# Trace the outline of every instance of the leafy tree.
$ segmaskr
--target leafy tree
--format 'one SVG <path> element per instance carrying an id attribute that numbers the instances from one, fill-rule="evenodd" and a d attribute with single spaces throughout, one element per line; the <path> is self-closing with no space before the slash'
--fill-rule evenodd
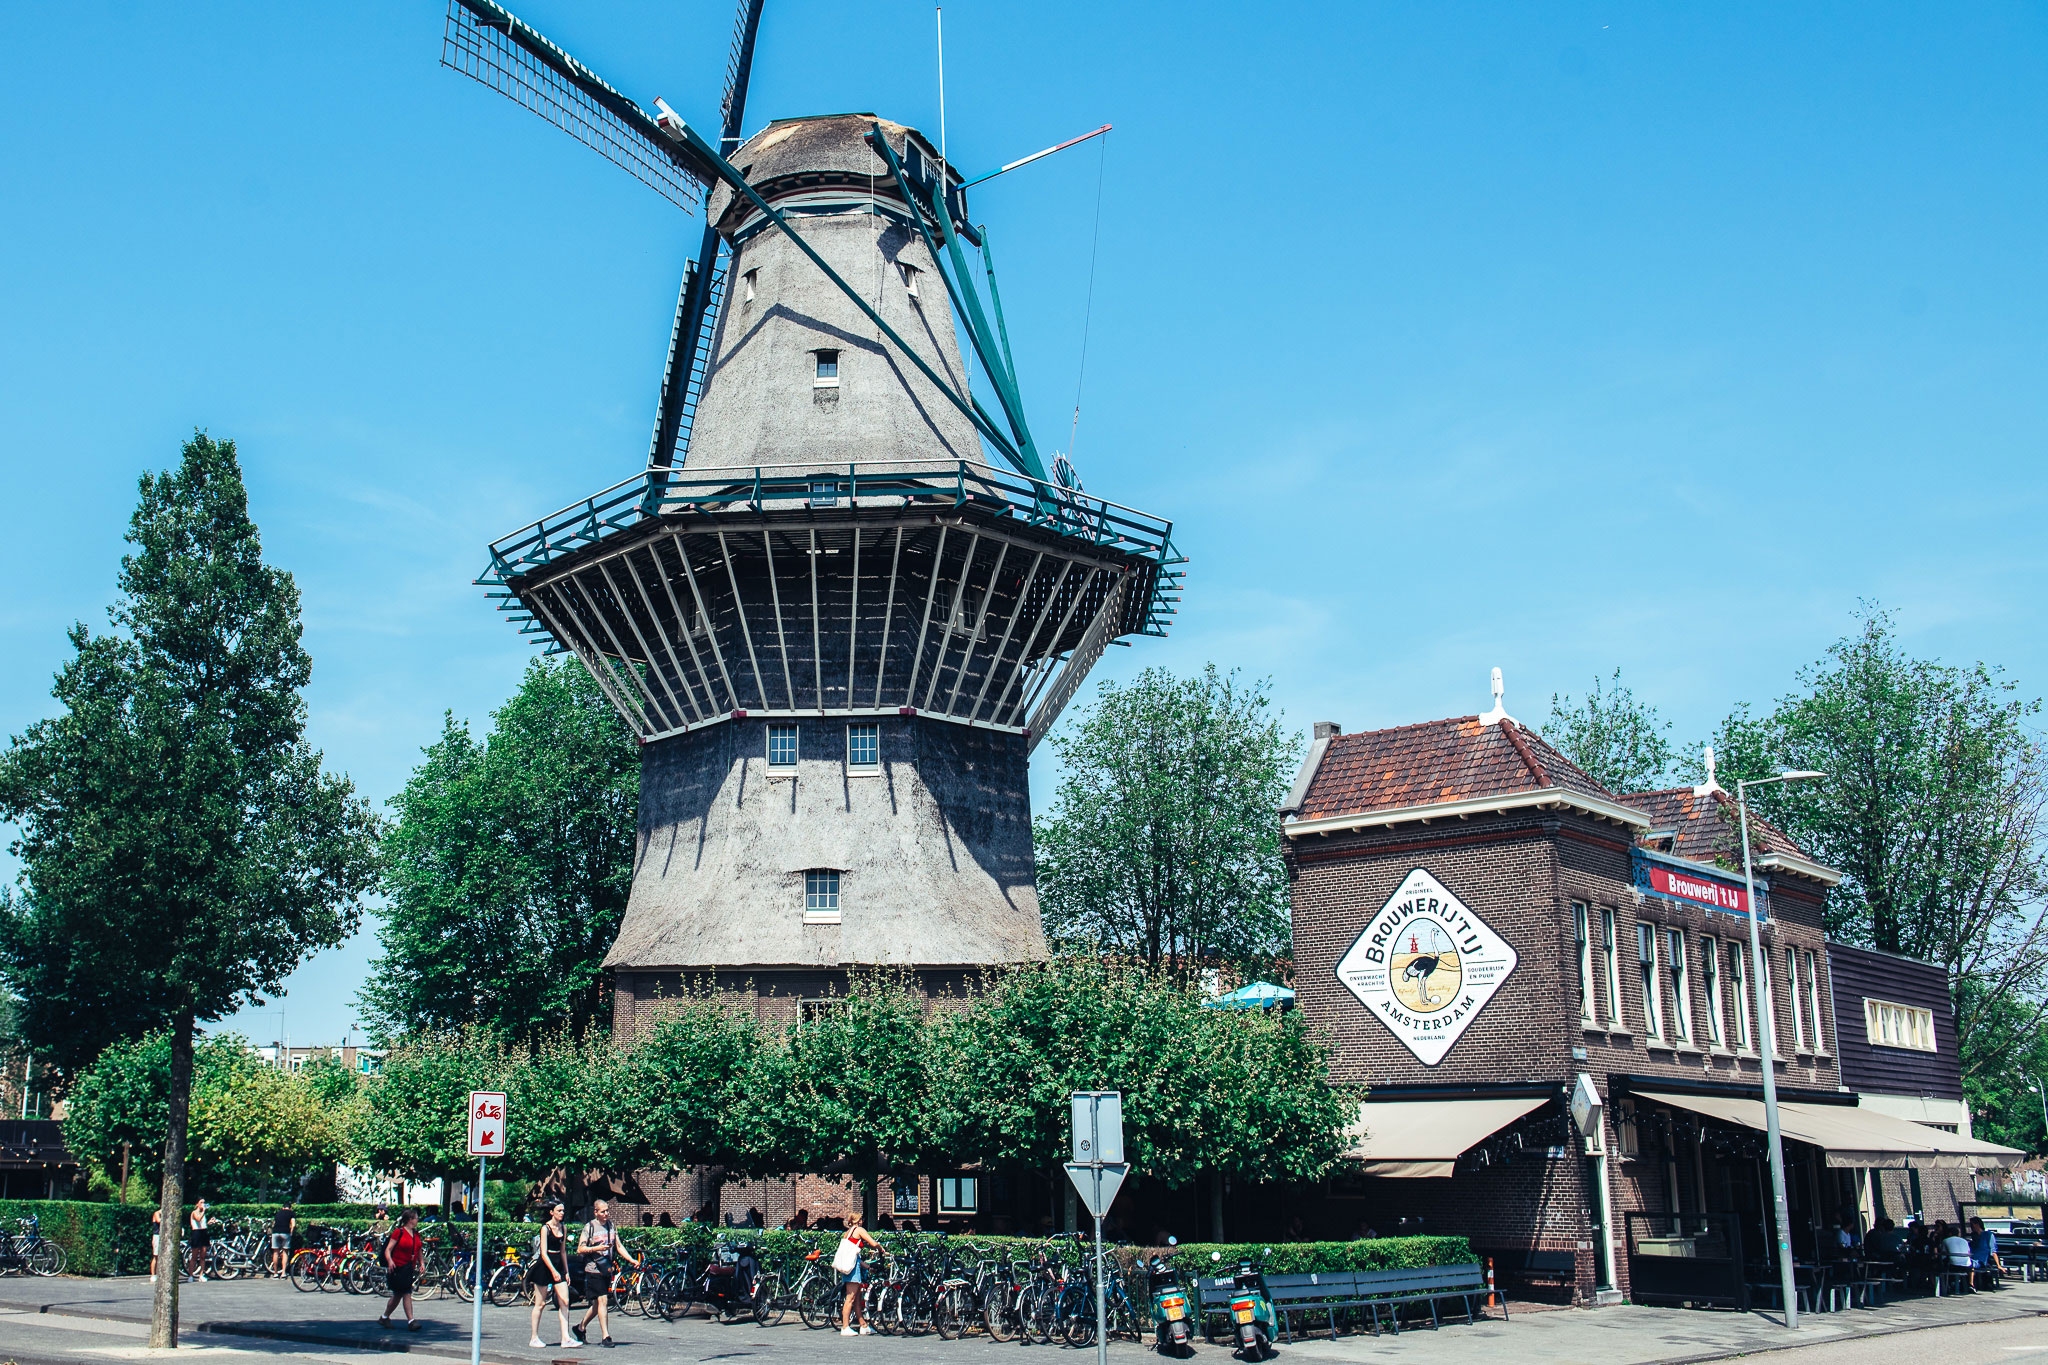
<path id="1" fill-rule="evenodd" d="M 740 1015 L 706 998 L 683 1002 L 632 1045 L 632 1093 L 654 1159 L 675 1168 L 704 1165 L 765 1172 L 773 1164 L 771 1124 L 773 1103 L 768 1087 L 771 1047 L 776 1046 L 752 1016 Z"/>
<path id="2" fill-rule="evenodd" d="M 1292 950 L 1288 898 L 1276 814 L 1298 760 L 1301 742 L 1271 714 L 1267 682 L 1244 684 L 1210 666 L 1192 679 L 1149 668 L 1127 687 L 1104 681 L 1096 701 L 1073 728 L 1052 738 L 1064 769 L 1049 814 L 1035 823 L 1040 898 L 1049 935 L 1061 946 L 1122 956 L 1179 969 L 1222 958 L 1263 971 Z"/>
<path id="3" fill-rule="evenodd" d="M 648 1140 L 648 1114 L 638 1094 L 632 1067 L 605 1035 L 597 1034 L 580 1041 L 558 1035 L 512 1055 L 505 1083 L 508 1091 L 508 1124 L 516 1119 L 519 1133 L 504 1174 L 522 1173 L 538 1178 L 557 1168 L 582 1173 L 626 1174 L 645 1165 L 651 1157 Z"/>
<path id="4" fill-rule="evenodd" d="M 1980 999 L 1986 988 L 1967 978 L 1959 986 L 1959 1011 L 1975 1019 L 1975 1028 L 1960 1038 L 1966 1100 L 1972 1113 L 1974 1136 L 2040 1154 L 2048 1154 L 2048 1141 L 2040 1093 L 2032 1087 L 2048 1085 L 2048 1026 L 2028 1001 L 2009 997 L 1992 1004 Z"/>
<path id="5" fill-rule="evenodd" d="M 468 1095 L 476 1090 L 511 1092 L 511 1080 L 519 1059 L 495 1033 L 473 1025 L 464 1029 L 406 1039 L 389 1050 L 381 1074 L 366 1081 L 361 1105 L 347 1135 L 352 1164 L 422 1183 L 459 1178 L 474 1160 L 467 1155 Z M 524 1140 L 515 1125 L 523 1121 L 517 1112 L 507 1116 L 508 1145 L 516 1149 Z"/>
<path id="6" fill-rule="evenodd" d="M 2048 927 L 2042 911 L 2048 892 L 2048 761 L 2035 725 L 2042 703 L 2019 698 L 2015 684 L 1989 665 L 1958 667 L 1910 657 L 1889 614 L 1872 610 L 1819 661 L 1799 673 L 1801 688 L 1760 718 L 1738 708 L 1717 734 L 1724 777 L 1757 777 L 1785 768 L 1818 770 L 1826 779 L 1757 788 L 1755 807 L 1846 878 L 1829 899 L 1829 932 L 1847 940 L 1943 963 L 1948 969 L 1967 1066 L 1975 1076 L 2000 1068 L 2043 1017 L 2042 993 L 2048 986 Z M 2016 1027 L 2007 1014 L 2015 1005 L 2022 1010 Z"/>
<path id="7" fill-rule="evenodd" d="M 1542 735 L 1564 755 L 1610 791 L 1623 794 L 1656 789 L 1666 784 L 1676 757 L 1668 736 L 1671 724 L 1651 705 L 1636 700 L 1617 667 L 1605 684 L 1596 674 L 1589 694 L 1576 705 L 1570 696 L 1553 694 L 1549 717 L 1542 729 Z"/>
<path id="8" fill-rule="evenodd" d="M 601 968 L 623 914 L 630 882 L 638 790 L 638 754 L 633 739 L 580 664 L 535 660 L 481 744 L 452 715 L 394 805 L 398 822 L 386 841 L 387 902 L 379 912 L 380 955 L 359 1001 L 365 1019 L 386 1038 L 478 1024 L 530 1043 L 566 1025 L 577 1038 L 609 1021 L 609 993 Z"/>
<path id="9" fill-rule="evenodd" d="M 289 574 L 264 564 L 233 444 L 198 434 L 185 443 L 177 470 L 142 477 L 109 635 L 71 628 L 72 659 L 60 668 L 53 691 L 62 711 L 15 737 L 0 764 L 0 811 L 16 824 L 25 895 L 0 906 L 0 974 L 23 1000 L 24 1041 L 68 1073 L 86 1065 L 109 1045 L 168 1026 L 172 1053 L 161 1206 L 171 1226 L 182 1208 L 195 1027 L 273 992 L 308 954 L 341 941 L 355 926 L 358 896 L 373 882 L 376 818 L 343 778 L 328 775 L 303 736 L 310 661 L 301 644 L 298 592 Z M 157 1284 L 150 1345 L 175 1346 L 177 1273 L 170 1257 Z"/>

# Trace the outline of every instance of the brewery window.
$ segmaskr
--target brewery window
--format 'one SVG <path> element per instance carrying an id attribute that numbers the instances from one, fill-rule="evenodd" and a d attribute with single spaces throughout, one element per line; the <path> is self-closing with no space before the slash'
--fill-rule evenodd
<path id="1" fill-rule="evenodd" d="M 892 1212 L 897 1215 L 917 1215 L 920 1209 L 918 1181 L 913 1177 L 893 1182 Z"/>
<path id="2" fill-rule="evenodd" d="M 1589 908 L 1584 902 L 1574 902 L 1573 909 L 1578 961 L 1578 978 L 1582 1021 L 1589 1024 L 1593 1021 L 1592 954 L 1589 919 Z"/>
<path id="3" fill-rule="evenodd" d="M 804 923 L 835 924 L 840 923 L 840 873 L 835 870 L 812 870 L 805 873 Z"/>
<path id="4" fill-rule="evenodd" d="M 1783 1050 L 1783 1041 L 1779 1027 L 1780 1013 L 1777 1008 L 1774 992 L 1772 963 L 1769 950 L 1765 950 L 1757 956 L 1755 977 L 1753 985 L 1757 999 L 1757 1018 L 1759 1035 L 1768 1026 L 1770 1033 L 1770 1043 L 1773 1048 Z"/>
<path id="5" fill-rule="evenodd" d="M 1795 1051 L 1803 1052 L 1807 1050 L 1807 1040 L 1803 1011 L 1802 986 L 1798 951 L 1788 946 L 1785 951 L 1788 987 L 1788 1000 Z"/>
<path id="6" fill-rule="evenodd" d="M 1625 1030 L 1621 1016 L 1617 948 L 1616 912 L 1610 908 L 1602 908 L 1602 947 L 1606 1021 L 1610 1027 Z"/>
<path id="7" fill-rule="evenodd" d="M 1661 1038 L 1663 1033 L 1659 1003 L 1659 984 L 1657 980 L 1657 928 L 1646 923 L 1638 923 L 1639 968 L 1641 981 L 1646 1036 Z"/>
<path id="8" fill-rule="evenodd" d="M 770 771 L 793 772 L 797 764 L 798 750 L 798 727 L 792 723 L 778 723 L 767 726 L 767 757 Z"/>
<path id="9" fill-rule="evenodd" d="M 847 764 L 849 771 L 856 773 L 879 773 L 879 728 L 877 723 L 855 723 L 848 726 Z"/>
<path id="10" fill-rule="evenodd" d="M 1932 1052 L 1937 1050 L 1932 1010 L 1867 998 L 1865 1002 L 1866 1025 L 1868 1040 L 1872 1045 Z"/>
<path id="11" fill-rule="evenodd" d="M 1712 937 L 1703 937 L 1700 942 L 1700 958 L 1707 1011 L 1707 1042 L 1717 1047 L 1723 1044 L 1723 1012 L 1718 941 Z"/>
<path id="12" fill-rule="evenodd" d="M 919 268 L 906 262 L 898 261 L 898 267 L 906 293 L 910 298 L 915 299 L 919 298 L 918 278 L 921 273 Z"/>
<path id="13" fill-rule="evenodd" d="M 1750 1000 L 1748 962 L 1739 941 L 1729 940 L 1726 944 L 1734 1019 L 1733 1042 L 1738 1051 L 1751 1049 L 1751 1023 L 1752 1013 Z"/>
<path id="14" fill-rule="evenodd" d="M 1669 929 L 1666 938 L 1667 955 L 1666 968 L 1670 981 L 1672 996 L 1672 1026 L 1675 1039 L 1682 1042 L 1689 1041 L 1692 1034 L 1684 933 L 1678 929 Z"/>
<path id="15" fill-rule="evenodd" d="M 744 302 L 751 302 L 756 298 L 759 269 L 755 268 L 745 271 L 742 278 L 744 290 Z"/>
<path id="16" fill-rule="evenodd" d="M 978 1179 L 974 1177 L 947 1177 L 937 1180 L 938 1212 L 943 1215 L 970 1215 L 978 1212 Z"/>
<path id="17" fill-rule="evenodd" d="M 840 383 L 839 376 L 839 351 L 835 349 L 829 350 L 821 349 L 813 353 L 815 357 L 815 387 L 838 387 Z"/>
<path id="18" fill-rule="evenodd" d="M 1812 1021 L 1814 1049 L 1818 1052 L 1827 1052 L 1826 1036 L 1822 1023 L 1821 997 L 1815 956 L 1810 950 L 1804 954 L 1809 1006 L 1809 1016 Z"/>

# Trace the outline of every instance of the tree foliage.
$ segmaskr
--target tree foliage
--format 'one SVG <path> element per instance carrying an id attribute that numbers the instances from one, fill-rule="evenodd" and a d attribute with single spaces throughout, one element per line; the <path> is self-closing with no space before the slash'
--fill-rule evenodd
<path id="1" fill-rule="evenodd" d="M 1622 679 L 1618 666 L 1606 682 L 1595 675 L 1590 692 L 1576 704 L 1569 695 L 1552 695 L 1549 717 L 1541 731 L 1545 739 L 1608 790 L 1620 794 L 1657 789 L 1666 783 L 1674 765 L 1675 753 L 1668 736 L 1671 726 L 1652 705 L 1639 701 Z"/>
<path id="2" fill-rule="evenodd" d="M 1286 731 L 1272 711 L 1266 682 L 1245 683 L 1210 666 L 1197 676 L 1181 679 L 1162 669 L 1148 669 L 1126 687 L 1108 681 L 1072 728 L 1052 737 L 1063 772 L 1049 814 L 1035 822 L 1040 898 L 1048 933 L 1061 946 L 1178 968 L 1221 958 L 1264 969 L 1291 950 L 1291 929 L 1276 815 L 1299 757 L 1300 736 Z"/>
<path id="3" fill-rule="evenodd" d="M 1943 963 L 1949 972 L 1968 1067 L 1997 1067 L 2011 1049 L 1987 1047 L 1986 1027 L 2020 1004 L 2023 1024 L 2040 1022 L 2048 984 L 2047 851 L 2048 761 L 2035 725 L 2042 704 L 2019 698 L 2015 684 L 1989 665 L 1959 667 L 1909 656 L 1888 613 L 1867 611 L 1854 631 L 1798 675 L 1802 687 L 1762 717 L 1738 708 L 1717 733 L 1724 778 L 1761 776 L 1787 768 L 1824 771 L 1826 779 L 1758 788 L 1755 806 L 1823 862 L 1846 873 L 1829 900 L 1828 931 L 1849 941 Z M 2026 1038 L 2029 1029 L 2001 1026 L 2002 1036 Z"/>
<path id="4" fill-rule="evenodd" d="M 477 1090 L 508 1092 L 517 1057 L 496 1034 L 475 1025 L 463 1029 L 410 1038 L 388 1051 L 381 1073 L 366 1083 L 362 1106 L 348 1136 L 352 1164 L 422 1183 L 460 1175 L 473 1161 L 467 1154 L 468 1094 Z M 511 1129 L 516 1121 L 508 1117 L 508 1146 L 521 1145 L 545 1170 L 553 1153 L 540 1152 Z"/>
<path id="5" fill-rule="evenodd" d="M 535 660 L 481 742 L 451 716 L 393 806 L 399 818 L 385 845 L 386 900 L 378 933 L 381 952 L 359 1000 L 364 1017 L 384 1037 L 479 1025 L 530 1043 L 565 1024 L 576 1037 L 608 1024 L 610 999 L 601 966 L 623 915 L 631 874 L 639 764 L 633 739 L 580 664 Z"/>

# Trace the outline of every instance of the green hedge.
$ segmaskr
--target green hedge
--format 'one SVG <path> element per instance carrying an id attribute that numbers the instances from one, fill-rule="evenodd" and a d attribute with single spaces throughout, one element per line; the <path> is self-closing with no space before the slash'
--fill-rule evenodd
<path id="1" fill-rule="evenodd" d="M 149 1207 L 64 1200 L 0 1200 L 0 1220 L 11 1226 L 15 1219 L 32 1215 L 39 1219 L 41 1235 L 62 1245 L 67 1254 L 69 1273 L 83 1275 L 141 1274 L 148 1270 L 150 1214 Z"/>
<path id="2" fill-rule="evenodd" d="M 1242 1256 L 1253 1255 L 1272 1273 L 1392 1269 L 1466 1263 L 1477 1259 L 1467 1239 L 1460 1237 L 1391 1237 L 1347 1242 L 1181 1244 L 1175 1260 L 1194 1273 L 1233 1269 Z M 133 1274 L 147 1271 L 150 1206 L 71 1201 L 0 1201 L 0 1220 L 36 1214 L 44 1234 L 66 1247 L 72 1272 L 83 1275 Z M 755 1243 L 769 1260 L 795 1259 L 813 1249 L 832 1250 L 839 1232 L 735 1229 L 691 1222 L 679 1227 L 620 1227 L 628 1246 L 636 1251 L 680 1247 L 703 1253 L 719 1235 L 743 1236 Z M 373 1209 L 356 1205 L 300 1206 L 297 1245 L 309 1244 L 308 1234 L 318 1228 L 339 1228 L 356 1234 L 367 1229 Z M 1042 1239 L 986 1235 L 954 1235 L 948 1239 L 964 1259 L 1022 1259 L 1043 1244 Z M 505 1247 L 528 1248 L 541 1224 L 492 1220 L 485 1223 L 485 1245 L 492 1260 Z M 279 1205 L 209 1206 L 216 1218 L 273 1217 Z M 924 1239 L 931 1234 L 886 1231 L 876 1234 L 885 1247 Z M 1054 1244 L 1067 1260 L 1082 1254 L 1082 1244 L 1068 1239 Z M 458 1216 L 454 1220 L 467 1240 L 476 1225 Z"/>

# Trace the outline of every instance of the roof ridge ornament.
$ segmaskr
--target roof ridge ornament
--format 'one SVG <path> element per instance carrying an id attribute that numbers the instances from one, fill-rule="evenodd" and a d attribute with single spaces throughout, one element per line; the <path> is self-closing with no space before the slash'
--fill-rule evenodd
<path id="1" fill-rule="evenodd" d="M 1726 792 L 1716 779 L 1716 757 L 1712 744 L 1703 747 L 1706 776 L 1704 782 L 1693 787 L 1693 794 L 1697 797 Z"/>
<path id="2" fill-rule="evenodd" d="M 1504 684 L 1502 670 L 1495 666 L 1491 671 L 1491 682 L 1494 705 L 1491 710 L 1479 716 L 1478 720 L 1481 725 L 1493 725 L 1503 721 L 1513 721 L 1504 708 Z"/>

